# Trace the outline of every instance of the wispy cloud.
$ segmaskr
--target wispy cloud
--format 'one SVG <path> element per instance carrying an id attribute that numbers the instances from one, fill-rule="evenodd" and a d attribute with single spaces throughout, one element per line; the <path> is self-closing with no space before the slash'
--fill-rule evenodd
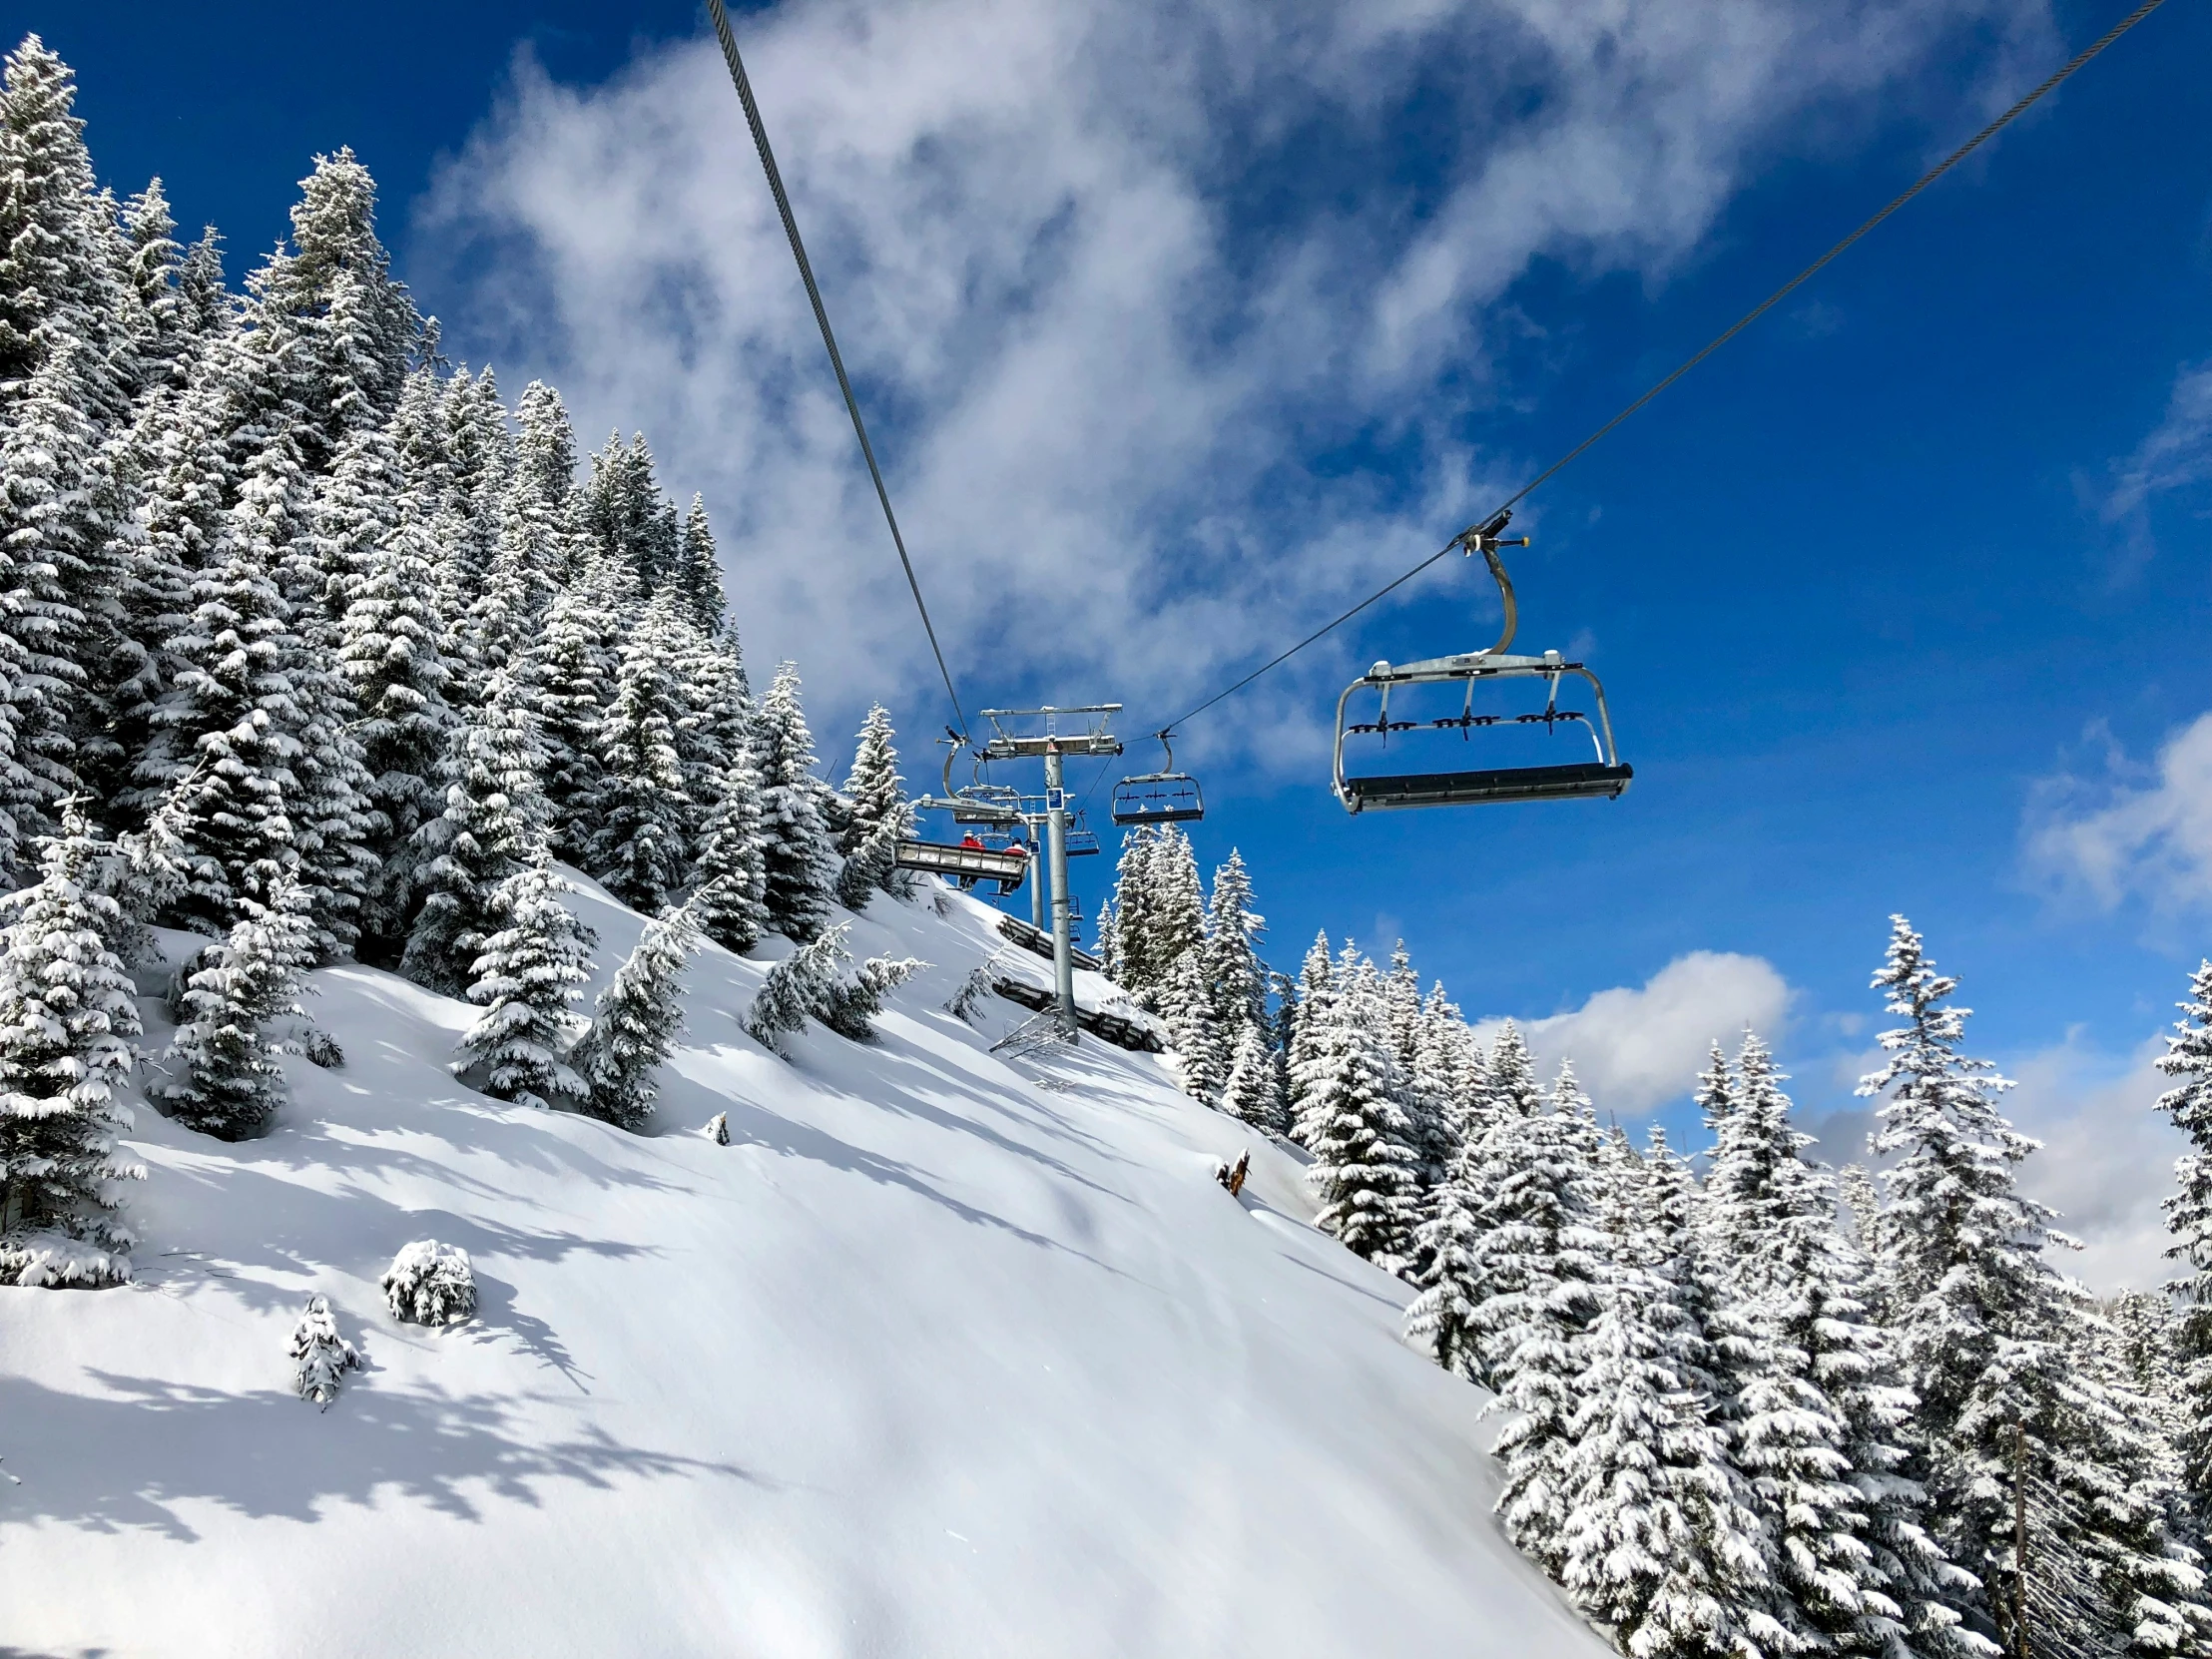
<path id="1" fill-rule="evenodd" d="M 1251 6 L 1218 0 L 792 0 L 746 22 L 749 64 L 944 634 L 976 696 L 1119 697 L 1158 714 L 1432 548 L 1527 462 L 1456 436 L 1499 385 L 1499 357 L 1526 329 L 1507 292 L 1536 258 L 1661 279 L 1694 254 L 1728 200 L 1780 148 L 1839 133 L 1926 92 L 1950 126 L 1960 48 L 2007 86 L 2019 52 L 2049 50 L 2045 0 L 1727 0 L 1711 6 L 1567 6 L 1548 0 L 1399 0 Z M 557 377 L 589 430 L 642 423 L 677 486 L 705 489 L 722 522 L 738 615 L 764 658 L 796 651 L 820 686 L 844 699 L 926 683 L 925 657 L 719 56 L 703 41 L 651 52 L 603 88 L 560 87 L 523 58 L 502 106 L 444 171 L 416 220 L 423 286 L 444 295 L 451 337 L 517 371 Z M 1243 707 L 1245 733 L 1290 762 L 1317 751 L 1302 696 L 1350 659 L 1323 654 Z"/>
<path id="2" fill-rule="evenodd" d="M 2212 480 L 2212 362 L 2185 366 L 2177 375 L 2163 420 L 2128 457 L 2114 468 L 2113 481 L 2101 506 L 2107 522 L 2118 522 L 2139 514 L 2152 497 Z"/>

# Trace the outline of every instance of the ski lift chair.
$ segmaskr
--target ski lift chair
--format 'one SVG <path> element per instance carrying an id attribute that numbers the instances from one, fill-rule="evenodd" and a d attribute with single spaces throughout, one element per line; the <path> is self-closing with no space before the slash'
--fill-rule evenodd
<path id="1" fill-rule="evenodd" d="M 1174 770 L 1169 732 L 1154 734 L 1162 744 L 1167 759 L 1159 772 L 1123 778 L 1114 788 L 1109 811 L 1113 824 L 1126 827 L 1160 825 L 1200 821 L 1204 816 L 1203 796 L 1196 778 Z"/>
<path id="2" fill-rule="evenodd" d="M 1507 544 L 1497 536 L 1511 516 L 1508 511 L 1462 537 L 1464 552 L 1482 552 L 1503 598 L 1503 629 L 1499 642 L 1488 650 L 1397 665 L 1380 662 L 1345 690 L 1338 704 L 1333 769 L 1334 791 L 1348 812 L 1603 797 L 1615 799 L 1629 787 L 1634 771 L 1619 759 L 1602 685 L 1584 665 L 1564 660 L 1556 650 L 1530 657 L 1506 654 L 1518 623 L 1514 593 L 1496 549 L 1502 545 L 1527 545 L 1526 537 Z M 1550 733 L 1561 725 L 1581 725 L 1593 741 L 1594 759 L 1561 764 L 1351 776 L 1346 765 L 1347 736 L 1376 736 L 1385 745 L 1392 734 L 1421 730 L 1455 730 L 1468 742 L 1476 730 L 1512 725 L 1541 725 Z M 1459 716 L 1419 722 L 1390 720 L 1389 697 L 1395 687 L 1463 683 L 1466 696 Z M 1544 680 L 1548 698 L 1540 714 L 1475 714 L 1472 702 L 1476 686 L 1515 678 Z M 1589 685 L 1595 716 L 1558 707 L 1560 681 L 1571 674 Z M 1380 692 L 1380 712 L 1374 722 L 1347 723 L 1348 708 L 1354 695 L 1370 689 Z"/>
<path id="3" fill-rule="evenodd" d="M 1098 833 L 1087 827 L 1086 815 L 1079 811 L 1074 814 L 1065 833 L 1065 853 L 1069 858 L 1100 854 L 1102 848 Z"/>

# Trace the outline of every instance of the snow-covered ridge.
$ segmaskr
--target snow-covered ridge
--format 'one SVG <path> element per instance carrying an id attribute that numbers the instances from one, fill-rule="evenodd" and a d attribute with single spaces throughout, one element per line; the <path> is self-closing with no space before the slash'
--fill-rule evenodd
<path id="1" fill-rule="evenodd" d="M 151 1655 L 1073 1654 L 1589 1654 L 1604 1648 L 1496 1531 L 1484 1396 L 1397 1340 L 1407 1289 L 1316 1231 L 1297 1158 L 1179 1093 L 1165 1061 L 1090 1040 L 1009 1063 L 986 1052 L 1026 1011 L 991 997 L 970 1029 L 941 1006 L 1002 944 L 987 906 L 929 892 L 855 917 L 851 946 L 933 964 L 895 993 L 872 1046 L 809 1030 L 780 1061 L 738 1024 L 782 941 L 744 959 L 710 946 L 691 965 L 685 1033 L 651 1135 L 487 1099 L 454 1080 L 454 1041 L 478 1010 L 359 965 L 315 972 L 310 1010 L 345 1051 L 342 1070 L 286 1061 L 291 1098 L 269 1137 L 229 1147 L 140 1112 L 137 1284 L 97 1295 L 0 1289 L 0 1455 L 21 1484 L 0 1484 L 0 1640 L 42 1651 Z M 425 1236 L 468 1252 L 480 1313 L 452 1330 L 395 1323 L 377 1284 L 397 1249 Z M 309 1293 L 322 1293 L 366 1363 L 324 1413 L 291 1392 L 285 1342 Z M 580 881 L 604 979 L 636 941 L 643 919 Z M 1232 1199 L 1211 1172 L 1250 1146 L 1252 1180 Z M 148 997 L 149 1049 L 164 1038 L 166 1014 Z M 726 1111 L 732 1146 L 697 1132 Z"/>

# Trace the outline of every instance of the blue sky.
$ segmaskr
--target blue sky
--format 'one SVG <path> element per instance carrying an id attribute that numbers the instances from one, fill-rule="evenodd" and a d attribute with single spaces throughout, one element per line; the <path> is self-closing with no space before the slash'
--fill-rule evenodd
<path id="1" fill-rule="evenodd" d="M 2019 1115 L 2053 1142 L 2041 1182 L 2092 1241 L 2091 1276 L 2142 1278 L 2145 1205 L 2167 1181 L 2144 1052 L 2212 934 L 2212 727 L 2207 554 L 2212 169 L 2197 111 L 2212 16 L 2173 4 L 1528 503 L 1521 644 L 1583 651 L 1605 679 L 1636 786 L 1620 803 L 1347 818 L 1327 794 L 1321 722 L 1359 665 L 1487 644 L 1493 611 L 1467 571 L 1439 575 L 1186 732 L 1177 751 L 1209 778 L 1203 858 L 1242 846 L 1286 967 L 1321 925 L 1383 949 L 1397 933 L 1471 1014 L 1542 1019 L 1624 1113 L 1679 1120 L 1680 1051 L 1756 1012 L 1793 1068 L 1810 1119 L 1844 1111 L 1881 1012 L 1865 988 L 1894 909 L 1909 912 L 1977 1011 L 1972 1039 L 2023 1077 Z M 968 0 L 867 8 L 795 2 L 742 19 L 760 92 L 967 704 L 1123 700 L 1131 732 L 1159 724 L 1433 547 L 1627 400 L 2110 21 L 2119 8 L 2014 0 L 1654 8 L 1620 19 L 1542 3 L 1261 7 Z M 217 221 L 241 273 L 274 238 L 310 155 L 350 142 L 383 184 L 385 233 L 452 355 L 562 384 L 587 435 L 644 425 L 675 488 L 704 490 L 724 529 L 736 614 L 755 659 L 799 658 L 827 738 L 882 696 L 917 740 L 945 717 L 727 87 L 691 6 L 513 7 L 339 9 L 302 36 L 291 8 L 218 4 L 130 20 L 6 3 L 0 28 L 39 31 L 79 70 L 96 163 L 120 190 L 161 172 L 186 221 Z"/>

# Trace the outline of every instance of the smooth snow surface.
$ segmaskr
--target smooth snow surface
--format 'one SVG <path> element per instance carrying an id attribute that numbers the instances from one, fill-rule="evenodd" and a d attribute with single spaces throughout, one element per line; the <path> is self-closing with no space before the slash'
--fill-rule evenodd
<path id="1" fill-rule="evenodd" d="M 781 1062 L 737 1024 L 768 963 L 708 948 L 692 965 L 687 1045 L 667 1072 L 654 1136 L 483 1099 L 447 1070 L 470 1008 L 358 966 L 317 972 L 311 1011 L 344 1048 L 342 1071 L 288 1062 L 293 1099 L 267 1140 L 225 1147 L 140 1110 L 137 1284 L 105 1292 L 0 1289 L 0 1652 L 137 1656 L 712 1656 L 1589 1655 L 1607 1651 L 1495 1530 L 1484 1396 L 1397 1342 L 1405 1289 L 1315 1231 L 1296 1159 L 1176 1093 L 1165 1061 L 1085 1041 L 1009 1063 L 985 1052 L 1025 1011 L 989 997 L 973 1031 L 940 1009 L 970 969 L 1001 946 L 984 905 L 928 893 L 909 906 L 881 898 L 852 928 L 855 953 L 914 954 L 936 965 L 895 993 L 874 1047 L 810 1029 Z M 394 1323 L 377 1282 L 401 1245 L 427 1237 L 464 1248 L 475 1265 L 479 1316 L 449 1331 Z M 310 1292 L 322 1292 L 365 1363 L 325 1412 L 290 1392 L 286 1343 Z M 579 877 L 604 981 L 642 923 Z M 1233 1200 L 1210 1172 L 1252 1144 L 1252 1181 Z M 732 1146 L 700 1132 L 726 1110 Z M 150 1050 L 169 1027 L 148 997 Z"/>

